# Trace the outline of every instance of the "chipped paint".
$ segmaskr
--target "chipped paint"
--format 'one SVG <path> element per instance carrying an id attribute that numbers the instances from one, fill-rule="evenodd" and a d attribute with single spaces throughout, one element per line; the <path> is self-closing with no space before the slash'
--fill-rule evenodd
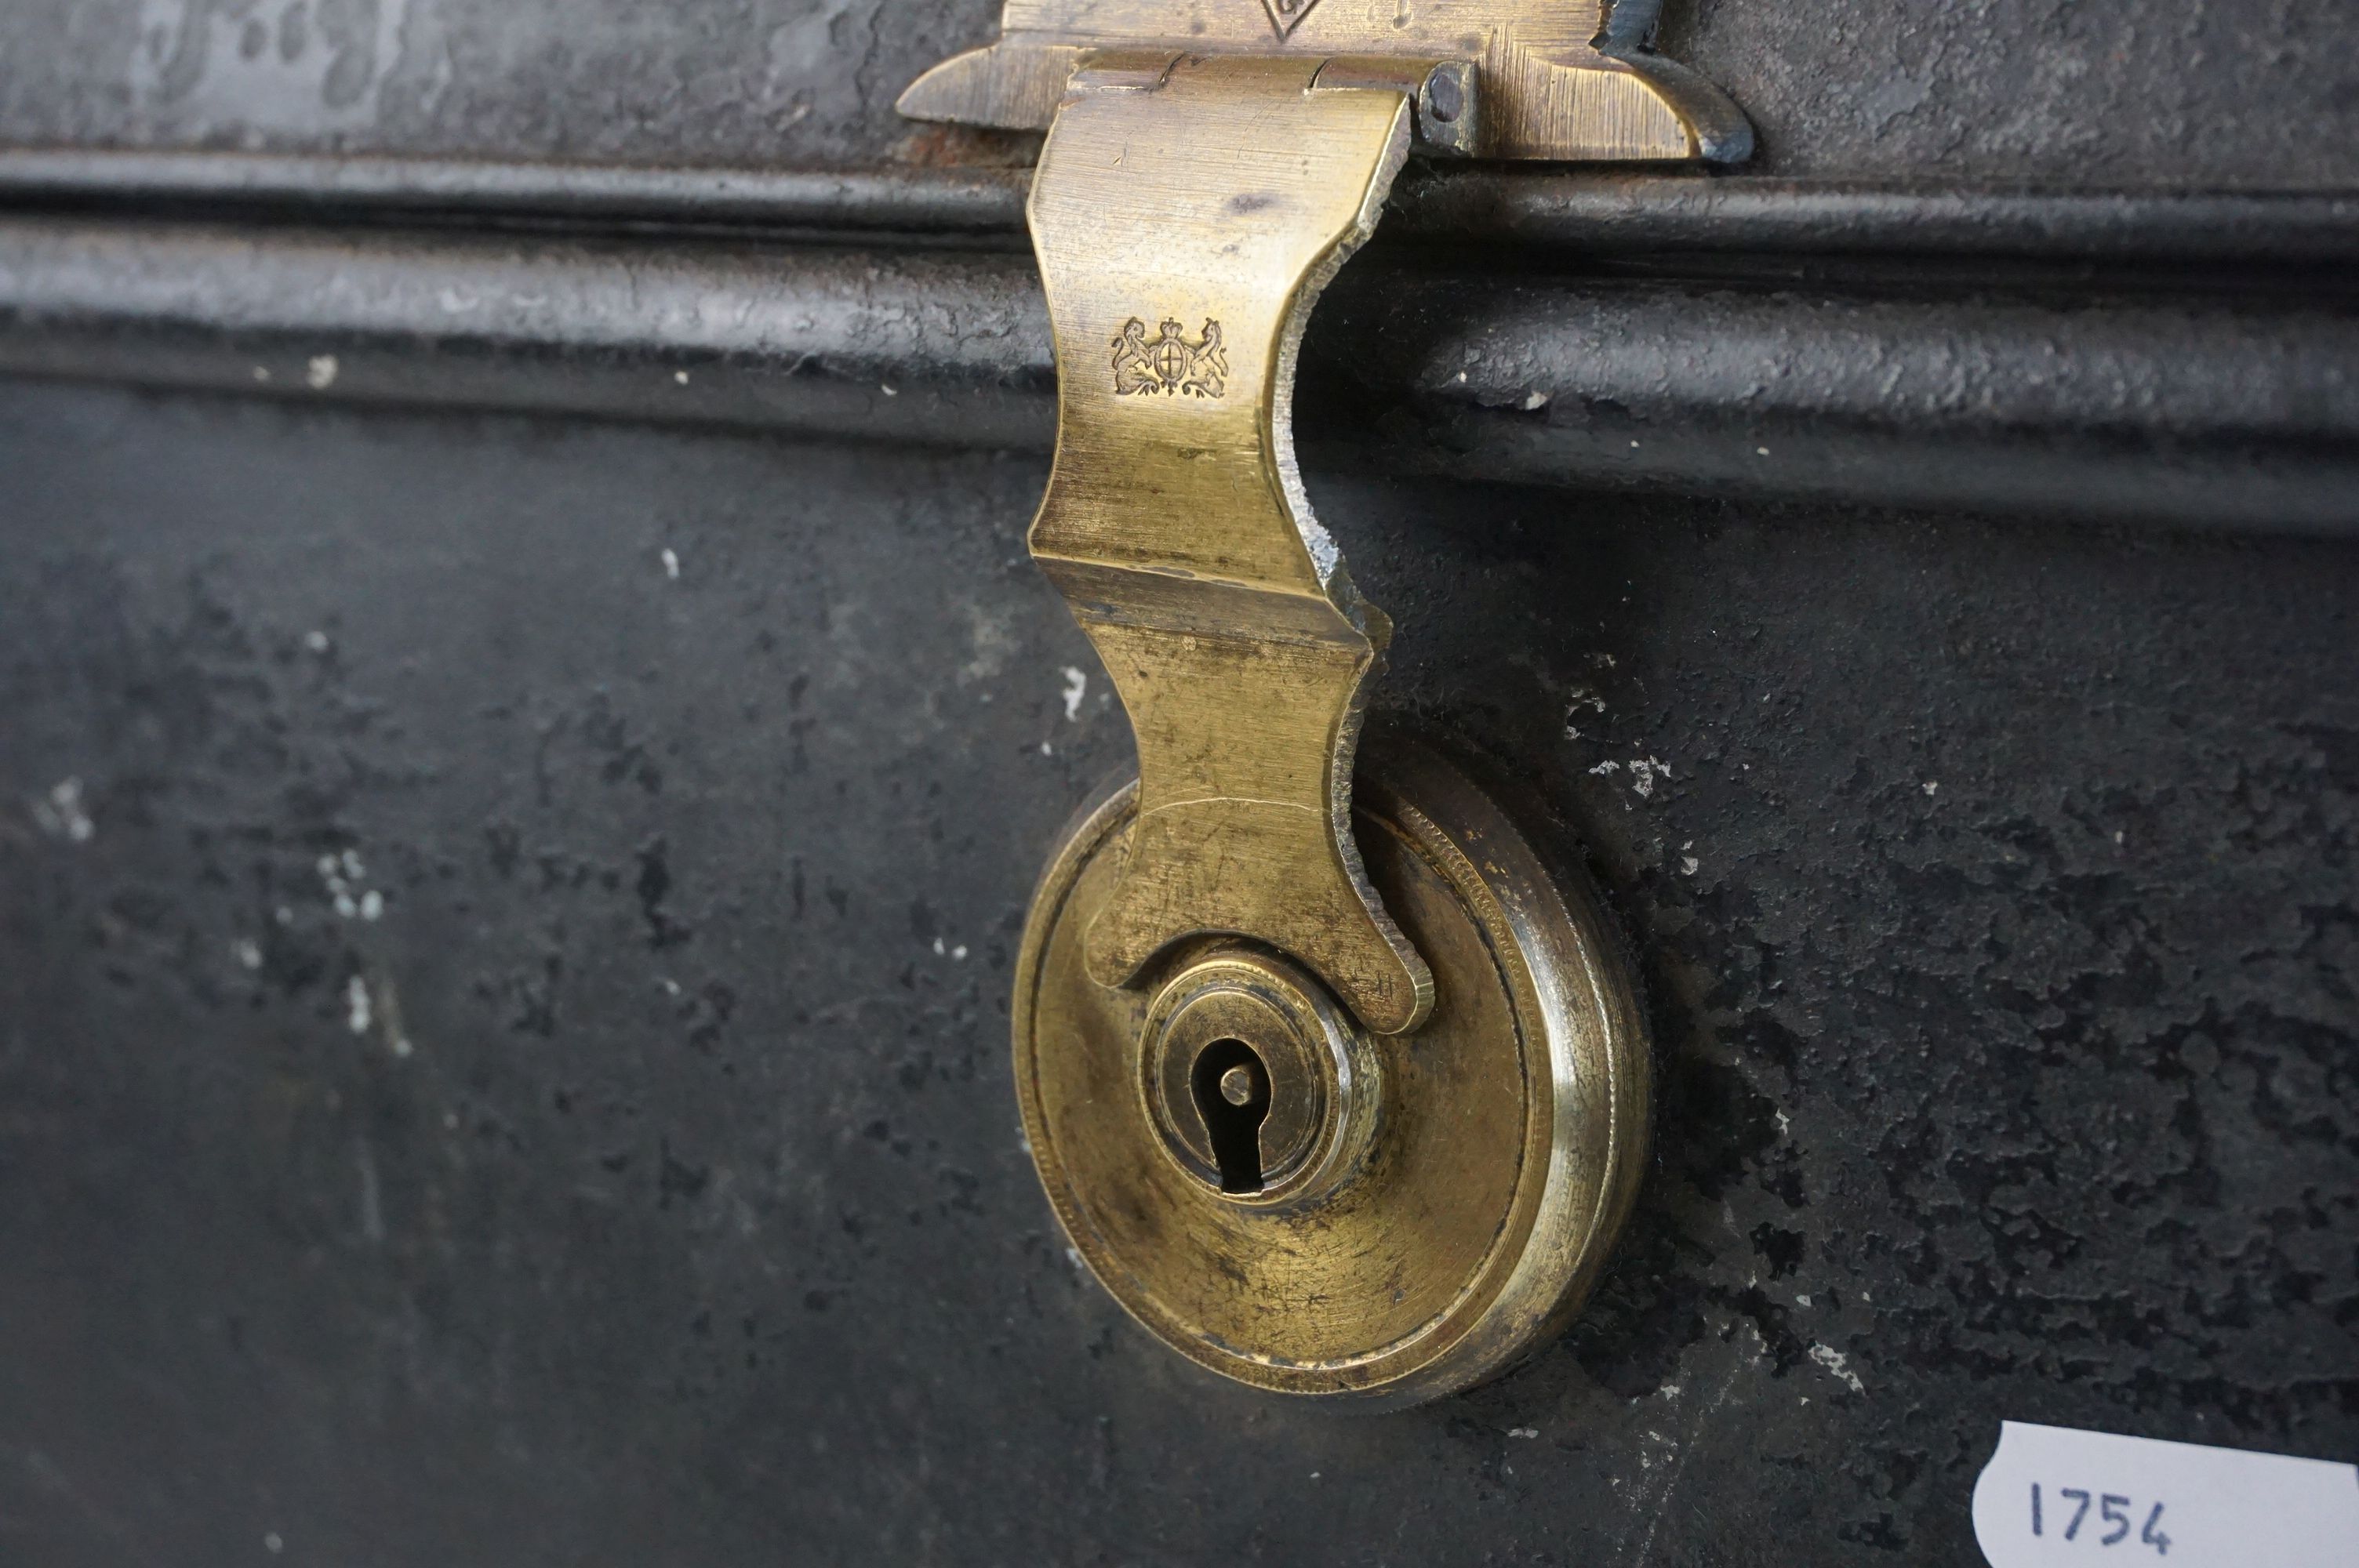
<path id="1" fill-rule="evenodd" d="M 83 804 L 83 786 L 79 777 L 68 777 L 51 787 L 45 796 L 34 800 L 30 810 L 37 825 L 48 835 L 75 844 L 85 843 L 94 836 L 95 823 Z"/>
<path id="2" fill-rule="evenodd" d="M 1823 1344 L 1813 1343 L 1808 1352 L 1810 1359 L 1850 1388 L 1854 1393 L 1864 1394 L 1864 1388 L 1859 1377 L 1849 1368 L 1847 1358 L 1843 1354 Z"/>

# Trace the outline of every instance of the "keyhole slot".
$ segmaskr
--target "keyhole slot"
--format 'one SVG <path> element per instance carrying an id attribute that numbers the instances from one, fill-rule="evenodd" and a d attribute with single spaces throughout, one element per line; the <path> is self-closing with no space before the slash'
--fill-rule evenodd
<path id="1" fill-rule="evenodd" d="M 1190 1074 L 1192 1098 L 1211 1141 L 1223 1194 L 1248 1195 L 1260 1192 L 1264 1185 L 1258 1130 L 1269 1114 L 1271 1092 L 1269 1074 L 1260 1056 L 1241 1039 L 1223 1038 L 1210 1043 L 1198 1056 Z"/>

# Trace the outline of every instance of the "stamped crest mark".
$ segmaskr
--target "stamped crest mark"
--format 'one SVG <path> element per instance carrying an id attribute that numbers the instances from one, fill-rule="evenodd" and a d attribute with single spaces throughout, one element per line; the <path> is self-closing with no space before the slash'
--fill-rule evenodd
<path id="1" fill-rule="evenodd" d="M 1262 0 L 1263 7 L 1279 38 L 1286 38 L 1317 2 L 1317 0 Z"/>
<path id="2" fill-rule="evenodd" d="M 1228 369 L 1219 321 L 1207 319 L 1197 340 L 1189 341 L 1179 319 L 1166 319 L 1159 325 L 1158 338 L 1148 339 L 1143 319 L 1131 318 L 1112 342 L 1115 393 L 1123 395 L 1164 394 L 1212 398 L 1223 397 Z"/>

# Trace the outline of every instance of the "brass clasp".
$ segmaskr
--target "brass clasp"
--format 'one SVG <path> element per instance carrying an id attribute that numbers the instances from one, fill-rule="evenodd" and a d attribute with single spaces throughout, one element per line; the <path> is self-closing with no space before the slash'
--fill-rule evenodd
<path id="1" fill-rule="evenodd" d="M 1125 985 L 1155 953 L 1187 935 L 1223 932 L 1252 936 L 1310 965 L 1366 1025 L 1383 1033 L 1414 1028 L 1431 1006 L 1431 975 L 1369 886 L 1350 833 L 1350 779 L 1364 688 L 1389 636 L 1389 622 L 1354 592 L 1335 546 L 1312 515 L 1295 465 L 1289 422 L 1295 353 L 1318 290 L 1369 233 L 1410 144 L 1415 100 L 1433 63 L 1392 85 L 1324 86 L 1318 59 L 1107 54 L 1077 71 L 1044 147 L 1028 209 L 1058 350 L 1060 421 L 1054 470 L 1029 538 L 1032 554 L 1064 594 L 1120 690 L 1136 731 L 1140 770 L 1139 813 L 1116 893 L 1088 933 L 1089 970 L 1102 984 Z"/>
<path id="2" fill-rule="evenodd" d="M 1369 884 L 1350 831 L 1353 761 L 1364 696 L 1390 635 L 1386 616 L 1359 597 L 1300 485 L 1289 429 L 1295 359 L 1311 304 L 1348 255 L 1368 237 L 1411 146 L 1448 155 L 1678 159 L 1741 157 L 1751 139 L 1742 115 L 1712 86 L 1642 49 L 1650 0 L 1483 0 L 1372 11 L 1340 0 L 1006 0 L 1000 42 L 937 65 L 902 95 L 904 114 L 1049 129 L 1027 209 L 1057 345 L 1060 419 L 1053 477 L 1030 535 L 1031 552 L 1064 594 L 1120 689 L 1137 737 L 1139 809 L 1117 890 L 1087 935 L 1088 971 L 1103 985 L 1130 985 L 1155 954 L 1195 933 L 1250 936 L 1310 967 L 1369 1030 L 1413 1030 L 1433 1005 L 1431 972 Z"/>
<path id="3" fill-rule="evenodd" d="M 1392 628 L 1355 590 L 1297 471 L 1289 419 L 1298 349 L 1319 292 L 1369 234 L 1411 149 L 1473 156 L 1688 157 L 1741 153 L 1744 121 L 1712 89 L 1636 48 L 1637 1 L 1476 0 L 1369 8 L 1364 0 L 1007 0 L 1001 43 L 938 66 L 903 97 L 908 113 L 1048 128 L 1027 208 L 1056 344 L 1060 422 L 1052 473 L 1028 541 L 1120 689 L 1136 736 L 1139 779 L 1108 790 L 1057 847 L 1028 915 L 1011 1006 L 1016 1089 L 1032 1160 L 1077 1255 L 1158 1338 L 1220 1374 L 1273 1390 L 1400 1405 L 1495 1374 L 1575 1309 L 1602 1267 L 1644 1170 L 1650 1074 L 1643 1018 L 1614 933 L 1553 830 L 1522 827 L 1447 761 L 1395 737 L 1357 766 L 1364 701 Z"/>

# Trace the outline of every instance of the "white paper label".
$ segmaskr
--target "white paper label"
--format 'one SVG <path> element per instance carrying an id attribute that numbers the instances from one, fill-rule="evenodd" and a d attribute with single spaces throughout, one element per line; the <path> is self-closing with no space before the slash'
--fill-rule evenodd
<path id="1" fill-rule="evenodd" d="M 2152 1564 L 2163 1568 L 2359 1568 L 2359 1465 L 2006 1421 L 1996 1450 L 1977 1480 L 1971 1510 L 1977 1541 L 1992 1568 L 2038 1568 L 2066 1564 Z"/>

